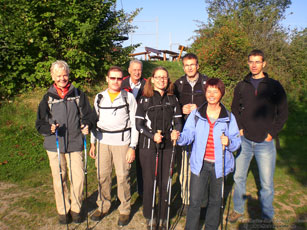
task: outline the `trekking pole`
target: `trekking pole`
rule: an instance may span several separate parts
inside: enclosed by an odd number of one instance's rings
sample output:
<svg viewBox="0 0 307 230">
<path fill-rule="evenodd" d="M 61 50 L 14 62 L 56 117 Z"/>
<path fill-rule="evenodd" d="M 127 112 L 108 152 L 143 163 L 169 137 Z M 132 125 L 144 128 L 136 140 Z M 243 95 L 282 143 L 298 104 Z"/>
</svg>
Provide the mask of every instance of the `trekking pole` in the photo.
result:
<svg viewBox="0 0 307 230">
<path fill-rule="evenodd" d="M 222 188 L 221 201 L 220 216 L 221 230 L 223 230 L 223 218 L 224 202 L 224 183 L 225 167 L 225 145 L 222 145 L 222 175 L 223 173 L 222 180 Z M 225 136 L 225 134 L 223 131 L 223 136 Z"/>
<path fill-rule="evenodd" d="M 88 191 L 87 184 L 87 146 L 86 135 L 84 135 L 84 162 L 84 166 L 85 182 L 85 202 L 86 212 L 87 222 L 87 226 L 86 230 L 90 229 L 89 228 L 88 217 L 88 207 L 86 203 L 87 201 L 87 195 Z"/>
<path fill-rule="evenodd" d="M 153 192 L 152 207 L 151 220 L 150 225 L 150 229 L 153 230 L 153 221 L 154 215 L 155 199 L 156 191 L 157 175 L 158 166 L 159 156 L 159 144 L 155 145 L 157 146 L 156 159 L 155 166 L 155 170 L 154 185 Z M 161 130 L 157 130 L 158 133 L 161 134 Z"/>
<path fill-rule="evenodd" d="M 69 229 L 68 226 L 68 220 L 66 211 L 66 207 L 65 200 L 64 191 L 62 175 L 61 163 L 60 152 L 59 146 L 58 133 L 58 129 L 57 126 L 55 132 L 56 136 L 56 140 L 57 150 L 59 166 L 59 170 L 61 185 L 62 193 L 64 208 L 66 223 L 67 230 Z"/>
<path fill-rule="evenodd" d="M 170 209 L 171 193 L 172 183 L 173 167 L 173 159 L 175 152 L 176 140 L 174 140 L 173 143 L 172 153 L 171 157 L 169 173 L 169 177 L 167 186 L 168 198 L 167 202 L 168 202 L 167 218 L 166 227 L 167 230 L 169 229 L 169 225 Z"/>
</svg>

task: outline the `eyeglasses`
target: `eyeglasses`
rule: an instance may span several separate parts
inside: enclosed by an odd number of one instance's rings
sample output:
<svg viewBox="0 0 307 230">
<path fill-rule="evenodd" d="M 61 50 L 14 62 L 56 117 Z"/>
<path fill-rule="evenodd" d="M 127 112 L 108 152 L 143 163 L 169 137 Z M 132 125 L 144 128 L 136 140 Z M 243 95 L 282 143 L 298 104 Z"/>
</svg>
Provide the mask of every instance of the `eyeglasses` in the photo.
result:
<svg viewBox="0 0 307 230">
<path fill-rule="evenodd" d="M 263 63 L 262 61 L 248 61 L 249 66 L 250 65 L 254 65 L 253 64 L 259 65 Z"/>
<path fill-rule="evenodd" d="M 115 80 L 122 81 L 124 79 L 122 78 L 112 77 L 108 77 L 110 80 L 115 81 Z"/>
<path fill-rule="evenodd" d="M 194 68 L 195 68 L 197 64 L 192 64 L 188 65 L 184 65 L 184 68 L 191 68 L 189 67 Z"/>
<path fill-rule="evenodd" d="M 159 80 L 166 80 L 164 81 L 168 80 L 168 77 L 164 77 L 158 76 L 156 77 L 155 75 L 154 79 Z"/>
</svg>

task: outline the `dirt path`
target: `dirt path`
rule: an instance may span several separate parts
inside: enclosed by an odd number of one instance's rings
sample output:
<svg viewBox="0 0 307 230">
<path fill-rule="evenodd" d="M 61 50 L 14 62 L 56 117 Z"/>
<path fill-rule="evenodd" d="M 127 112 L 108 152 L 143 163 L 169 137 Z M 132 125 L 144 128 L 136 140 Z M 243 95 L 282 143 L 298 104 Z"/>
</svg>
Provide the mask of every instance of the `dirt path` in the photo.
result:
<svg viewBox="0 0 307 230">
<path fill-rule="evenodd" d="M 13 230 L 18 229 L 22 230 L 37 229 L 41 230 L 66 229 L 66 226 L 60 225 L 58 223 L 53 197 L 53 193 L 51 184 L 34 188 L 25 188 L 5 182 L 0 182 L 0 230 Z M 307 213 L 303 211 L 298 212 L 298 210 L 306 210 L 307 200 L 306 193 L 301 191 L 290 193 L 291 189 L 291 182 L 289 188 L 285 189 L 285 186 L 280 185 L 276 185 L 276 191 L 274 204 L 276 213 L 274 220 L 275 229 L 289 230 L 300 229 L 306 229 L 307 219 Z M 113 229 L 130 230 L 146 230 L 146 225 L 142 213 L 142 205 L 140 199 L 136 199 L 136 193 L 134 193 L 132 201 L 132 218 L 130 222 L 127 226 L 120 228 L 117 226 L 118 214 L 117 207 L 119 203 L 113 200 L 110 214 L 104 218 L 99 222 L 94 222 L 89 219 L 89 228 L 95 230 Z M 263 226 L 258 219 L 261 212 L 259 205 L 256 186 L 251 181 L 248 185 L 250 189 L 247 195 L 247 211 L 243 219 L 238 224 L 227 224 L 227 229 L 232 230 L 239 229 L 263 229 Z M 88 202 L 90 211 L 89 216 L 95 209 L 95 200 L 97 196 L 96 192 L 89 194 Z M 80 224 L 69 224 L 69 229 L 82 230 L 87 228 L 86 220 Z M 172 208 L 172 227 L 176 219 L 176 213 L 179 209 L 180 205 L 176 200 Z M 175 229 L 180 230 L 184 230 L 185 218 L 182 216 Z M 228 207 L 226 204 L 224 215 L 224 219 L 226 218 Z M 175 184 L 174 189 L 174 194 L 178 194 L 178 189 Z M 295 201 L 296 196 L 300 198 L 299 201 Z M 200 221 L 203 229 L 203 220 Z M 277 189 L 281 186 L 284 189 Z M 281 198 L 286 196 L 285 200 Z M 94 191 L 91 187 L 90 191 Z M 226 223 L 224 222 L 224 230 Z"/>
</svg>

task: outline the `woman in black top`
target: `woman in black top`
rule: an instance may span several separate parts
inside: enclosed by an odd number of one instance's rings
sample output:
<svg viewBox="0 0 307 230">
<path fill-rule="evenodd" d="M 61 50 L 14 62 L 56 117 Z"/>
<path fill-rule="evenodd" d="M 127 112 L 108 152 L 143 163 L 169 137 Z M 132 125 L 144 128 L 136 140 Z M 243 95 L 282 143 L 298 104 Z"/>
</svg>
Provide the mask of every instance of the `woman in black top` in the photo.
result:
<svg viewBox="0 0 307 230">
<path fill-rule="evenodd" d="M 138 105 L 136 115 L 136 126 L 140 134 L 139 142 L 140 154 L 140 159 L 142 170 L 144 184 L 143 207 L 143 214 L 147 221 L 148 228 L 150 228 L 150 224 L 155 174 L 156 158 L 157 151 L 159 151 L 159 157 L 157 183 L 160 193 L 159 206 L 160 229 L 165 229 L 167 210 L 167 187 L 172 151 L 172 146 L 171 133 L 175 130 L 179 131 L 182 129 L 181 118 L 182 118 L 180 106 L 175 95 L 173 93 L 173 86 L 170 81 L 167 70 L 163 67 L 158 67 L 154 69 L 151 77 L 147 81 L 144 88 L 143 94 Z M 161 129 L 161 133 L 157 132 Z"/>
</svg>

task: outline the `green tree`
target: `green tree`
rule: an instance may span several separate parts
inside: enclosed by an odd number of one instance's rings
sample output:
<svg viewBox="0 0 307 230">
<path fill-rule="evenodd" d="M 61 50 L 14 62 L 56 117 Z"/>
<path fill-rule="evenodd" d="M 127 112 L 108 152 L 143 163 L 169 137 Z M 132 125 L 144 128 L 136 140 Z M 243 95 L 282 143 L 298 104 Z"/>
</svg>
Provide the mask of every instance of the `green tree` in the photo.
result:
<svg viewBox="0 0 307 230">
<path fill-rule="evenodd" d="M 241 64 L 246 62 L 246 50 L 250 49 L 251 46 L 247 35 L 242 27 L 237 20 L 226 20 L 218 26 L 214 26 L 206 25 L 198 31 L 199 34 L 192 45 L 190 51 L 197 54 L 200 64 L 200 70 L 212 77 L 219 77 L 228 85 L 238 80 L 246 69 L 246 66 Z"/>
<path fill-rule="evenodd" d="M 307 27 L 302 31 L 296 31 L 292 34 L 291 41 L 286 57 L 289 76 L 291 87 L 291 91 L 296 93 L 291 95 L 297 98 L 293 98 L 302 101 L 307 102 L 307 91 L 306 87 L 307 83 L 307 58 L 306 60 L 307 54 Z"/>
<path fill-rule="evenodd" d="M 286 72 L 286 64 L 285 53 L 288 48 L 288 32 L 280 25 L 280 21 L 284 18 L 285 11 L 292 2 L 288 0 L 206 0 L 208 15 L 208 23 L 202 24 L 197 32 L 196 39 L 192 46 L 192 51 L 196 52 L 198 55 L 207 57 L 201 59 L 201 66 L 207 70 L 211 68 L 208 75 L 218 76 L 223 77 L 227 84 L 239 81 L 247 71 L 246 57 L 250 50 L 255 48 L 262 49 L 269 59 L 270 67 L 275 65 L 273 73 L 279 77 Z M 203 50 L 199 49 L 201 46 Z"/>
<path fill-rule="evenodd" d="M 115 11 L 115 6 L 116 0 L 94 0 L 86 1 L 76 0 L 72 1 L 64 0 L 1 0 L 0 5 L 0 96 L 9 96 L 33 87 L 40 86 L 48 86 L 51 81 L 49 72 L 50 64 L 57 59 L 62 59 L 68 62 L 72 70 L 72 80 L 77 80 L 78 83 L 89 82 L 96 78 L 103 76 L 110 65 L 120 65 L 127 61 L 128 55 L 136 46 L 120 47 L 125 37 L 133 28 L 130 24 L 131 20 L 137 15 L 138 10 L 127 15 L 123 10 Z"/>
</svg>

